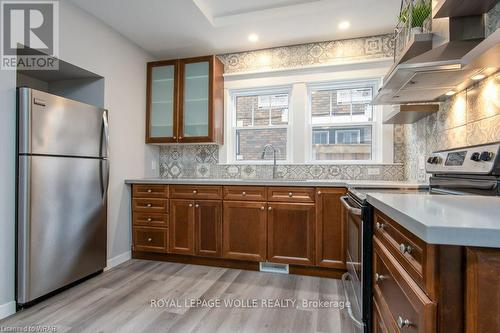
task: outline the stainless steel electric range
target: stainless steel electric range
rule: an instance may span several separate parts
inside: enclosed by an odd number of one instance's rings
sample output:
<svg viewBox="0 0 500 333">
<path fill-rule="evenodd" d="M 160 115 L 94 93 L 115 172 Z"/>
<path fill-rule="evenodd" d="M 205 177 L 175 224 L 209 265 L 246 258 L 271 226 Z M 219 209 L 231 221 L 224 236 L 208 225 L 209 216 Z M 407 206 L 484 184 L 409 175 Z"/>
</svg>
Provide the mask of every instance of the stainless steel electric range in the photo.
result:
<svg viewBox="0 0 500 333">
<path fill-rule="evenodd" d="M 372 214 L 373 208 L 366 202 L 366 197 L 369 193 L 378 192 L 405 194 L 409 193 L 427 195 L 469 195 L 500 196 L 500 142 L 488 144 L 472 146 L 447 150 L 436 151 L 427 158 L 426 171 L 430 175 L 428 188 L 423 189 L 409 188 L 385 189 L 379 188 L 350 188 L 346 196 L 340 198 L 347 211 L 347 272 L 343 277 L 344 287 L 348 300 L 351 305 L 348 309 L 350 317 L 360 332 L 371 332 L 372 265 Z"/>
</svg>

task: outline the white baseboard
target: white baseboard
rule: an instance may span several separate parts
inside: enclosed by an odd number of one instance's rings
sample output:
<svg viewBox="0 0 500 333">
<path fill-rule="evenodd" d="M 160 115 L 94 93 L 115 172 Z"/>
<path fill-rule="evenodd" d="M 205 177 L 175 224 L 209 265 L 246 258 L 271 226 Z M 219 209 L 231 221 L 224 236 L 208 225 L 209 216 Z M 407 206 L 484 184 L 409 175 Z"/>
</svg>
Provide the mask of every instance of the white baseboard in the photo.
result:
<svg viewBox="0 0 500 333">
<path fill-rule="evenodd" d="M 114 257 L 107 260 L 107 265 L 104 269 L 104 271 L 106 271 L 123 263 L 131 259 L 131 251 L 128 251 L 126 252 Z"/>
<path fill-rule="evenodd" d="M 0 319 L 6 318 L 7 317 L 11 315 L 16 313 L 16 303 L 15 301 L 11 301 L 11 302 L 3 304 L 0 304 Z"/>
</svg>

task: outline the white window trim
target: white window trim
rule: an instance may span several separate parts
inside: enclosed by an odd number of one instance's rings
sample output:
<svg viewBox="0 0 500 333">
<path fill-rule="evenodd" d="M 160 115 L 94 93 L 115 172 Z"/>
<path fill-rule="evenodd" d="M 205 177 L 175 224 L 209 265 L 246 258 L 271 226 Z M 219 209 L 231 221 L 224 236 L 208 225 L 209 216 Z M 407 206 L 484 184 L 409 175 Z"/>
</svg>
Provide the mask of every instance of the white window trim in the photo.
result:
<svg viewBox="0 0 500 333">
<path fill-rule="evenodd" d="M 382 150 L 381 137 L 378 136 L 381 131 L 382 123 L 379 115 L 382 111 L 378 105 L 372 105 L 372 122 L 351 122 L 324 124 L 312 124 L 311 111 L 311 97 L 313 91 L 352 88 L 372 86 L 374 96 L 375 95 L 381 83 L 382 77 L 375 78 L 371 77 L 361 78 L 362 77 L 351 80 L 333 80 L 325 82 L 318 82 L 307 84 L 307 118 L 309 121 L 308 131 L 311 133 L 310 136 L 312 138 L 312 131 L 314 127 L 325 127 L 329 126 L 342 127 L 363 126 L 372 125 L 372 158 L 368 160 L 320 160 L 314 159 L 312 147 L 312 139 L 306 143 L 305 149 L 307 158 L 305 162 L 308 164 L 382 164 Z"/>
<path fill-rule="evenodd" d="M 228 132 L 230 138 L 226 138 L 226 164 L 251 164 L 264 165 L 272 163 L 272 160 L 240 160 L 236 159 L 236 130 L 242 130 L 274 129 L 287 128 L 287 133 L 286 156 L 285 160 L 277 160 L 277 164 L 291 164 L 292 158 L 291 146 L 292 130 L 292 119 L 291 114 L 293 113 L 291 103 L 291 95 L 292 87 L 289 85 L 280 85 L 276 86 L 261 87 L 254 89 L 250 88 L 238 89 L 232 89 L 228 90 L 229 103 L 229 107 L 224 109 L 229 111 L 226 114 L 226 123 L 230 128 Z M 288 112 L 288 125 L 282 125 L 260 126 L 255 126 L 243 128 L 236 126 L 236 116 L 235 112 L 236 108 L 236 98 L 240 96 L 257 95 L 260 94 L 288 94 L 289 101 Z"/>
<path fill-rule="evenodd" d="M 277 73 L 265 73 L 257 75 L 240 75 L 228 76 L 225 81 L 224 97 L 225 121 L 225 144 L 219 147 L 219 164 L 272 164 L 272 160 L 240 162 L 235 161 L 235 144 L 232 134 L 232 104 L 231 96 L 232 92 L 257 91 L 269 91 L 280 87 L 290 90 L 289 121 L 287 161 L 278 161 L 278 164 L 309 164 L 338 165 L 342 164 L 391 165 L 395 164 L 393 160 L 394 149 L 393 142 L 393 125 L 382 125 L 383 114 L 391 111 L 390 107 L 380 106 L 374 106 L 373 113 L 373 121 L 378 126 L 373 126 L 372 139 L 375 150 L 371 160 L 335 160 L 331 161 L 321 160 L 312 160 L 310 153 L 312 149 L 312 132 L 310 110 L 309 87 L 324 86 L 335 84 L 358 83 L 366 84 L 367 81 L 373 81 L 379 87 L 382 83 L 382 79 L 389 69 L 390 62 L 385 61 L 378 61 L 371 63 L 352 64 L 334 67 L 328 67 L 311 70 L 295 69 Z M 347 126 L 353 126 L 350 122 Z"/>
</svg>

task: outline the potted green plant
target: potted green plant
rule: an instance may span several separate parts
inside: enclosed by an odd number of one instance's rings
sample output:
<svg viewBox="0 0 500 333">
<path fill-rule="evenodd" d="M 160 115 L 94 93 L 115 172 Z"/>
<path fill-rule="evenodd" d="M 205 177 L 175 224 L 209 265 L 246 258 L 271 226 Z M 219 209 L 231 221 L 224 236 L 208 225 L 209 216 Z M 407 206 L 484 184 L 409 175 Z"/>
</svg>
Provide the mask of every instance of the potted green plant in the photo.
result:
<svg viewBox="0 0 500 333">
<path fill-rule="evenodd" d="M 431 6 L 431 2 L 427 0 L 419 0 L 415 3 L 410 3 L 406 6 L 402 8 L 400 13 L 398 17 L 398 21 L 404 26 L 410 28 L 412 33 L 422 33 L 424 24 L 426 19 L 431 15 L 432 10 Z M 407 23 L 410 22 L 410 24 Z"/>
<path fill-rule="evenodd" d="M 413 5 L 411 13 L 411 29 L 412 33 L 422 33 L 423 29 L 424 23 L 429 16 L 430 16 L 432 11 L 431 2 L 427 0 L 419 0 Z"/>
</svg>

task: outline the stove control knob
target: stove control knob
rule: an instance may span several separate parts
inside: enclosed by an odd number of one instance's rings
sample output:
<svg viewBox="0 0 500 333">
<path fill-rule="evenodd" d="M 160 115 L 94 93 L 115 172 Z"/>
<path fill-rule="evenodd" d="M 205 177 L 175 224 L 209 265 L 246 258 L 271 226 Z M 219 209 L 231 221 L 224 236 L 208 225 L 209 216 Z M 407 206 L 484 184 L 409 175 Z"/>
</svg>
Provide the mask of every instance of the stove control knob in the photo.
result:
<svg viewBox="0 0 500 333">
<path fill-rule="evenodd" d="M 436 156 L 435 155 L 432 159 L 432 162 L 430 163 L 435 164 L 439 164 L 441 161 L 440 157 Z"/>
<path fill-rule="evenodd" d="M 493 153 L 485 151 L 481 153 L 480 158 L 481 161 L 491 161 L 493 156 Z"/>
<path fill-rule="evenodd" d="M 477 161 L 476 162 L 480 161 L 481 157 L 481 154 L 479 152 L 475 152 L 471 155 L 470 159 L 473 161 Z"/>
<path fill-rule="evenodd" d="M 432 164 L 433 158 L 431 155 L 429 158 L 428 156 L 427 162 L 428 164 Z"/>
</svg>

